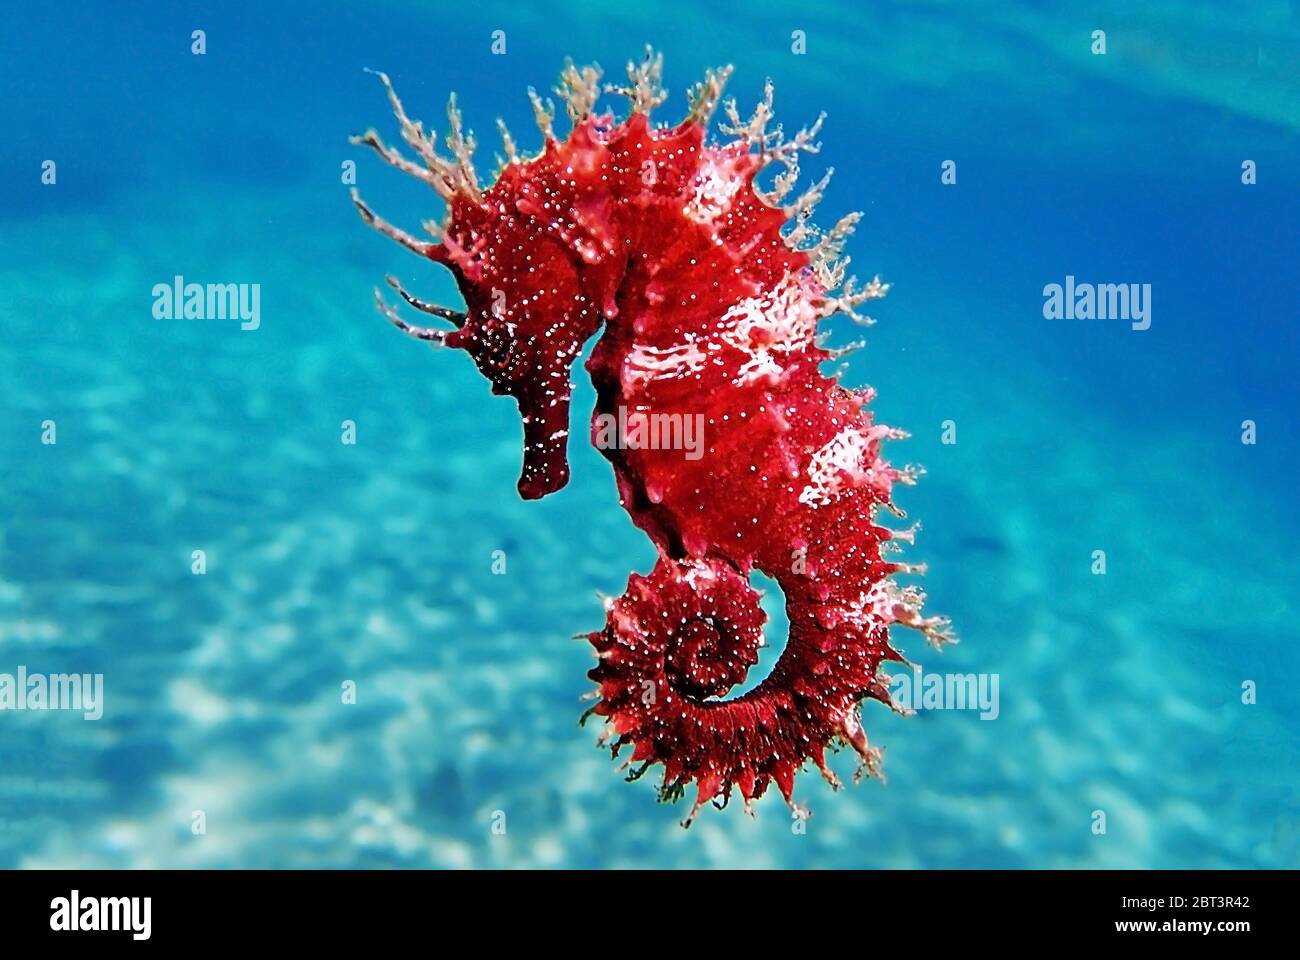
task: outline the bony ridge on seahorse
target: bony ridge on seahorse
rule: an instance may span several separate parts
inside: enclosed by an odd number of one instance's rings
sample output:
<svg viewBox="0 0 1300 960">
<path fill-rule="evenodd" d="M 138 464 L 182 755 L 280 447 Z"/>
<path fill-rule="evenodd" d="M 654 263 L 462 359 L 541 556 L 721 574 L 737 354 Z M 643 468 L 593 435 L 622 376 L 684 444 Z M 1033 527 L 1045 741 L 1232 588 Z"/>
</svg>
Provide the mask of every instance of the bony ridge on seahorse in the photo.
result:
<svg viewBox="0 0 1300 960">
<path fill-rule="evenodd" d="M 474 145 L 452 97 L 445 148 L 408 117 L 387 76 L 380 74 L 413 160 L 370 131 L 352 140 L 429 185 L 446 203 L 446 217 L 423 240 L 382 219 L 352 192 L 364 221 L 406 248 L 451 270 L 466 304 L 463 312 L 427 303 L 387 279 L 407 305 L 447 323 L 447 329 L 411 326 L 376 292 L 379 309 L 408 335 L 469 353 L 496 393 L 516 399 L 525 430 L 520 495 L 538 499 L 566 484 L 571 366 L 588 338 L 605 328 L 586 365 L 598 392 L 592 436 L 613 417 L 696 418 L 703 428 L 703 454 L 692 458 L 661 444 L 599 442 L 614 470 L 622 504 L 660 550 L 649 575 L 632 574 L 623 597 L 606 602 L 606 625 L 588 636 L 596 654 L 592 713 L 607 721 L 601 738 L 637 777 L 653 764 L 663 765 L 661 799 L 678 799 L 693 782 L 697 793 L 686 826 L 709 801 L 723 807 L 737 789 L 748 811 L 773 781 L 792 808 L 794 775 L 809 760 L 838 788 L 824 755 L 826 746 L 846 742 L 861 757 L 860 773 L 880 774 L 881 751 L 869 743 L 860 718 L 860 702 L 870 697 L 894 707 L 882 662 L 903 660 L 890 643 L 891 624 L 920 630 L 936 647 L 952 640 L 946 619 L 922 615 L 923 592 L 892 577 L 923 570 L 888 558 L 898 541 L 912 542 L 916 528 L 894 531 L 875 522 L 881 506 L 901 518 L 891 496 L 894 483 L 911 483 L 917 471 L 890 466 L 880 445 L 905 434 L 872 421 L 870 389 L 852 390 L 820 372 L 822 363 L 845 352 L 822 349 L 818 323 L 837 312 L 867 324 L 856 308 L 885 294 L 888 285 L 848 278 L 842 248 L 859 216 L 853 213 L 823 232 L 810 221 L 830 173 L 789 203 L 801 153 L 816 153 L 820 120 L 786 140 L 772 120 L 772 84 L 748 121 L 728 102 L 725 144 L 706 143 L 706 131 L 731 68 L 712 71 L 692 89 L 688 116 L 674 127 L 652 127 L 649 114 L 663 101 L 662 58 L 647 52 L 644 62 L 628 65 L 628 85 L 601 87 L 599 68 L 565 65 L 557 90 L 573 127 L 563 141 L 554 132 L 555 105 L 529 90 L 544 146 L 536 156 L 522 156 L 502 123 L 505 162 L 491 186 L 480 185 L 471 160 Z M 787 645 L 768 677 L 745 695 L 723 700 L 758 660 L 765 618 L 748 577 L 756 569 L 779 582 L 791 626 Z M 594 111 L 602 89 L 623 93 L 632 105 L 625 121 Z M 761 189 L 755 179 L 769 165 L 778 170 L 771 188 Z"/>
</svg>

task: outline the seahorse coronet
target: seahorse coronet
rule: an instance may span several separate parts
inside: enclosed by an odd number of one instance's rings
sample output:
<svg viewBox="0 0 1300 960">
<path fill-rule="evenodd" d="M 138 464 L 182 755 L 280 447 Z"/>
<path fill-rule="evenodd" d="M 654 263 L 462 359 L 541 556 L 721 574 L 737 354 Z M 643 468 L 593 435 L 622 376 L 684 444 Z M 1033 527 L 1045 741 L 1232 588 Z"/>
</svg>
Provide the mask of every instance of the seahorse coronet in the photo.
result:
<svg viewBox="0 0 1300 960">
<path fill-rule="evenodd" d="M 526 158 L 501 124 L 506 158 L 493 183 L 482 187 L 472 165 L 473 136 L 465 131 L 453 97 L 445 156 L 433 135 L 408 117 L 387 76 L 380 73 L 405 140 L 421 161 L 411 161 L 372 131 L 352 140 L 433 187 L 448 207 L 433 241 L 416 238 L 378 216 L 354 193 L 363 221 L 408 249 L 451 270 L 466 304 L 464 312 L 426 303 L 389 281 L 408 306 L 451 324 L 452 329 L 412 327 L 376 293 L 384 315 L 410 335 L 469 354 L 497 393 L 514 397 L 524 426 L 524 460 L 518 487 L 523 498 L 538 499 L 566 485 L 571 366 L 591 337 L 604 328 L 586 364 L 597 393 L 591 437 L 614 468 L 620 502 L 659 549 L 659 560 L 648 575 L 632 573 L 624 596 L 607 602 L 604 628 L 586 635 L 596 655 L 594 707 L 614 756 L 631 747 L 630 763 L 663 766 L 661 799 L 677 799 L 693 783 L 697 793 L 685 825 L 709 802 L 723 806 L 737 790 L 748 810 L 773 782 L 798 817 L 807 812 L 793 800 L 795 774 L 810 762 L 837 788 L 824 751 L 841 743 L 856 751 L 866 772 L 880 774 L 881 750 L 868 742 L 859 716 L 863 699 L 892 704 L 881 664 L 902 658 L 889 642 L 891 624 L 915 628 L 938 646 L 953 639 L 945 618 L 922 615 L 923 593 L 892 578 L 922 569 L 885 558 L 917 530 L 892 531 L 876 522 L 879 507 L 901 516 L 891 497 L 894 483 L 914 481 L 916 469 L 893 467 L 881 446 L 906 434 L 873 421 L 871 388 L 848 389 L 819 368 L 837 355 L 817 338 L 822 320 L 837 312 L 868 323 L 855 309 L 888 291 L 878 277 L 863 285 L 848 277 L 842 251 L 856 214 L 821 232 L 809 220 L 829 177 L 782 205 L 798 176 L 798 155 L 814 151 L 821 120 L 788 139 L 769 127 L 773 85 L 747 122 L 727 103 L 726 143 L 710 143 L 705 134 L 731 68 L 710 71 L 692 93 L 690 113 L 676 126 L 654 126 L 649 113 L 663 102 L 662 59 L 649 52 L 618 91 L 632 102 L 626 119 L 594 111 L 601 92 L 599 68 L 565 65 L 558 88 L 573 127 L 562 141 L 553 132 L 554 105 L 530 91 L 544 147 Z M 743 696 L 726 697 L 759 661 L 765 617 L 749 578 L 755 569 L 777 581 L 785 597 L 791 635 L 769 676 Z M 756 176 L 773 164 L 783 169 L 770 192 L 757 187 Z"/>
</svg>

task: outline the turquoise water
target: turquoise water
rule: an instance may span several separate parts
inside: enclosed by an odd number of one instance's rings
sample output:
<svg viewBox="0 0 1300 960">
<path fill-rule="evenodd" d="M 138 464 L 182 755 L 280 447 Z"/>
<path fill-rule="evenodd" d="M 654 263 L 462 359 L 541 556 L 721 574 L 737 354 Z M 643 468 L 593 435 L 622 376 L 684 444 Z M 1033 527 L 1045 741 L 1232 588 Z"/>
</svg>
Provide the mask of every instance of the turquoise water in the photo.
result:
<svg viewBox="0 0 1300 960">
<path fill-rule="evenodd" d="M 1300 221 L 1300 17 L 1294 4 L 925 4 L 762 6 L 643 4 L 613 12 L 573 5 L 545 15 L 504 4 L 137 4 L 127 13 L 56 3 L 18 13 L 0 39 L 6 145 L 0 152 L 0 384 L 0 670 L 103 673 L 105 714 L 0 712 L 0 866 L 457 866 L 1272 867 L 1300 865 L 1296 593 L 1297 225 Z M 929 471 L 899 502 L 925 525 L 911 559 L 928 561 L 931 607 L 951 615 L 964 641 L 940 655 L 904 634 L 903 649 L 927 670 L 999 676 L 999 717 L 940 710 L 905 719 L 867 708 L 872 741 L 886 744 L 888 780 L 832 793 L 810 772 L 796 792 L 815 814 L 800 831 L 774 794 L 759 804 L 757 820 L 709 810 L 688 833 L 646 780 L 627 785 L 578 719 L 591 653 L 569 636 L 603 622 L 597 592 L 614 595 L 655 557 L 618 505 L 609 465 L 577 442 L 570 486 L 539 503 L 516 498 L 521 429 L 511 401 L 492 397 L 466 356 L 436 353 L 391 331 L 372 311 L 371 288 L 390 271 L 427 298 L 455 302 L 449 278 L 365 230 L 348 202 L 341 164 L 356 159 L 359 185 L 373 206 L 411 228 L 440 212 L 431 194 L 345 142 L 368 125 L 395 134 L 380 88 L 362 67 L 388 70 L 414 114 L 436 122 L 452 89 L 490 158 L 499 114 L 529 150 L 537 145 L 525 88 L 550 86 L 565 55 L 616 70 L 648 42 L 665 52 L 669 119 L 706 66 L 735 63 L 730 92 L 747 106 L 771 75 L 787 129 L 828 111 L 823 150 L 806 171 L 838 170 L 819 220 L 866 211 L 850 250 L 857 270 L 895 283 L 845 380 L 877 386 L 880 417 L 915 434 L 892 453 Z M 1044 320 L 1042 288 L 1065 279 L 1152 284 L 1152 324 Z M 179 274 L 198 282 L 260 283 L 260 326 L 154 318 L 152 288 Z M 573 410 L 584 421 L 594 396 L 580 377 Z M 1092 30 L 1107 31 L 1107 54 L 1090 53 Z M 1258 184 L 1241 184 L 1244 159 L 1256 161 Z M 206 54 L 190 53 L 193 30 L 206 31 Z M 1258 443 L 1240 442 L 1245 419 L 1257 422 Z M 506 55 L 491 54 L 493 30 L 505 30 Z M 43 161 L 56 161 L 57 183 L 41 184 Z M 956 185 L 939 182 L 947 159 L 957 162 Z M 835 320 L 833 343 L 859 334 Z"/>
</svg>

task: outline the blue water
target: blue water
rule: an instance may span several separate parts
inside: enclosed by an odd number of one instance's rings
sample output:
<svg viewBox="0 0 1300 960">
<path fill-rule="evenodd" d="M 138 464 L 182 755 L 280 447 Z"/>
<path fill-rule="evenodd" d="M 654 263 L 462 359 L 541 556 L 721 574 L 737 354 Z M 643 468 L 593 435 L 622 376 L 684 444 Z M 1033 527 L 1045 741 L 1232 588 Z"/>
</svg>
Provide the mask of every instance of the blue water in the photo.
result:
<svg viewBox="0 0 1300 960">
<path fill-rule="evenodd" d="M 316 3 L 29 5 L 0 34 L 5 145 L 0 151 L 0 671 L 102 672 L 106 712 L 97 722 L 73 713 L 0 712 L 0 866 L 1278 867 L 1300 865 L 1298 640 L 1296 303 L 1300 302 L 1300 18 L 1296 5 L 1076 4 L 858 4 L 570 6 L 544 15 L 508 4 Z M 569 636 L 603 622 L 597 592 L 617 596 L 654 553 L 618 505 L 609 465 L 581 442 L 572 447 L 573 482 L 540 503 L 516 498 L 521 430 L 511 401 L 492 397 L 466 356 L 436 353 L 391 331 L 372 311 L 371 288 L 391 271 L 427 298 L 455 302 L 449 278 L 364 229 L 347 199 L 341 164 L 356 159 L 359 185 L 373 206 L 412 229 L 441 212 L 432 194 L 345 142 L 370 124 L 397 139 L 381 89 L 362 67 L 388 70 L 413 113 L 439 125 L 447 93 L 456 90 L 488 169 L 501 115 L 527 150 L 538 145 L 525 88 L 550 86 L 565 55 L 617 72 L 649 42 L 665 52 L 668 120 L 707 65 L 736 64 L 730 90 L 747 107 L 771 75 L 787 130 L 828 111 L 822 150 L 805 171 L 838 170 L 819 220 L 867 212 L 849 250 L 859 271 L 894 283 L 845 379 L 877 386 L 879 417 L 914 433 L 892 456 L 926 465 L 928 477 L 898 499 L 925 527 L 909 558 L 928 561 L 930 605 L 952 616 L 964 642 L 940 655 L 902 634 L 903 649 L 927 670 L 999 676 L 999 717 L 935 710 L 907 720 L 870 706 L 864 717 L 890 778 L 832 794 L 813 772 L 797 781 L 813 819 L 797 826 L 774 794 L 751 820 L 733 808 L 680 830 L 681 808 L 656 805 L 651 777 L 629 786 L 577 722 L 591 653 Z M 1152 326 L 1044 319 L 1042 288 L 1065 279 L 1152 284 Z M 193 281 L 261 284 L 261 324 L 154 319 L 151 289 L 179 274 Z M 584 421 L 594 396 L 579 376 L 574 418 Z M 942 161 L 957 162 L 957 184 L 940 183 Z M 1089 52 L 1097 28 L 1108 33 L 1104 57 Z M 41 184 L 42 161 L 56 161 L 57 183 Z M 1240 182 L 1245 159 L 1256 161 L 1258 184 Z M 492 31 L 505 30 L 506 55 L 491 54 Z M 191 573 L 192 551 L 206 551 L 206 574 Z M 858 334 L 836 319 L 833 343 Z"/>
</svg>

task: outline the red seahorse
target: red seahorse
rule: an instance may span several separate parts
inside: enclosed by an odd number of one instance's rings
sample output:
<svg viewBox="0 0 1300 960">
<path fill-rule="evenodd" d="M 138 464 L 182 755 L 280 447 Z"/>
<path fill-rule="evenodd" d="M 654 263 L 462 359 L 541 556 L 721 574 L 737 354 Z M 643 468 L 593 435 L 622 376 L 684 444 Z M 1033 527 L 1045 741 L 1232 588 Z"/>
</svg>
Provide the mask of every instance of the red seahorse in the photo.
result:
<svg viewBox="0 0 1300 960">
<path fill-rule="evenodd" d="M 628 97 L 632 112 L 623 122 L 593 111 L 601 89 L 599 68 L 566 66 L 557 89 L 573 125 L 565 140 L 553 133 L 554 105 L 529 91 L 546 144 L 536 157 L 520 156 L 503 124 L 506 161 L 492 186 L 480 186 L 470 159 L 474 145 L 451 98 L 446 152 L 405 112 L 387 77 L 380 73 L 414 162 L 370 132 L 352 139 L 433 188 L 447 204 L 445 221 L 420 240 L 377 216 L 354 191 L 353 198 L 367 224 L 452 272 L 467 305 L 463 312 L 428 304 L 387 280 L 410 306 L 448 322 L 454 329 L 413 328 L 376 294 L 379 308 L 407 334 L 469 353 L 497 392 L 516 398 L 525 430 L 520 495 L 538 499 L 566 484 L 571 364 L 589 338 L 605 325 L 587 366 L 598 392 L 592 434 L 615 470 L 621 502 L 661 554 L 649 576 L 631 575 L 625 596 L 607 603 L 607 624 L 589 637 L 597 655 L 593 713 L 605 718 L 614 756 L 630 745 L 632 763 L 664 765 L 661 799 L 677 799 L 693 781 L 698 792 L 687 826 L 706 802 L 724 805 L 736 787 L 748 809 L 773 781 L 798 815 L 792 796 L 795 773 L 810 759 L 835 788 L 823 750 L 841 740 L 855 749 L 868 773 L 879 774 L 881 753 L 867 742 L 858 711 L 865 696 L 892 704 L 881 662 L 902 659 L 889 642 L 891 623 L 919 629 L 936 645 L 951 639 L 945 618 L 922 616 L 923 593 L 890 577 L 918 569 L 886 558 L 895 539 L 911 541 L 914 530 L 891 531 L 874 520 L 881 506 L 900 516 L 890 497 L 893 484 L 913 477 L 882 459 L 881 443 L 904 434 L 872 421 L 869 389 L 849 390 L 819 369 L 833 355 L 816 340 L 818 321 L 838 311 L 868 323 L 854 308 L 885 293 L 886 284 L 846 282 L 842 247 L 858 217 L 852 214 L 822 233 L 808 219 L 830 174 L 787 206 L 801 152 L 815 152 L 819 121 L 788 140 L 769 128 L 772 85 L 748 122 L 728 102 L 727 144 L 706 143 L 706 130 L 731 68 L 711 72 L 692 91 L 689 115 L 675 127 L 652 127 L 649 114 L 663 101 L 660 58 L 647 53 L 644 63 L 628 65 L 628 86 L 604 88 Z M 756 568 L 777 581 L 785 595 L 791 635 L 770 676 L 744 696 L 721 700 L 757 661 L 765 617 L 748 576 Z M 773 163 L 779 174 L 766 192 L 755 181 Z M 694 452 L 681 449 L 693 424 L 701 429 Z M 654 443 L 653 426 L 680 443 Z"/>
</svg>

